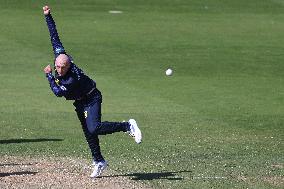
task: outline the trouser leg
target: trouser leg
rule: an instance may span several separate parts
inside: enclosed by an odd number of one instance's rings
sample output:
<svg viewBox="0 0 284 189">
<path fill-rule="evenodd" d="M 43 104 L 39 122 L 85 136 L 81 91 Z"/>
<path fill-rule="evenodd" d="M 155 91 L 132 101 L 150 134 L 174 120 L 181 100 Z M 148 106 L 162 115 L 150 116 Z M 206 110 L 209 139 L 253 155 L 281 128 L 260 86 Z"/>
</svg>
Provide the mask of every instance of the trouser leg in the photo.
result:
<svg viewBox="0 0 284 189">
<path fill-rule="evenodd" d="M 92 133 L 99 135 L 104 135 L 122 131 L 125 132 L 129 130 L 129 123 L 127 122 L 111 122 L 105 121 L 107 122 L 101 122 L 101 102 L 99 101 L 93 103 L 87 107 L 84 108 L 84 114 L 86 118 L 86 121 L 89 132 Z"/>
<path fill-rule="evenodd" d="M 100 148 L 98 135 L 90 133 L 87 126 L 85 117 L 84 116 L 84 111 L 83 107 L 79 108 L 76 108 L 77 115 L 81 123 L 84 134 L 89 147 L 91 151 L 92 156 L 94 161 L 100 161 L 104 160 L 103 156 L 102 156 Z"/>
<path fill-rule="evenodd" d="M 92 103 L 87 106 L 84 105 L 79 103 L 74 103 L 78 117 L 81 123 L 82 127 L 84 133 L 90 149 L 93 157 L 94 161 L 99 161 L 104 160 L 100 150 L 99 141 L 98 135 L 102 135 L 111 134 L 115 132 L 119 132 L 121 131 L 125 132 L 129 130 L 129 123 L 127 122 L 101 122 L 101 100 L 100 102 L 99 100 Z"/>
</svg>

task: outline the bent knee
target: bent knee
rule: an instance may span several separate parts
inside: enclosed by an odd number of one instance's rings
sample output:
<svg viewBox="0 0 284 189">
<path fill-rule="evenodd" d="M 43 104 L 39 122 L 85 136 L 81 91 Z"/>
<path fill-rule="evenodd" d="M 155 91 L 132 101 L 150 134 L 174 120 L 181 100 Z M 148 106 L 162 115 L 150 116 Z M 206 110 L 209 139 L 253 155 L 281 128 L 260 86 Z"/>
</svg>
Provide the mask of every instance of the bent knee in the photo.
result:
<svg viewBox="0 0 284 189">
<path fill-rule="evenodd" d="M 94 122 L 90 124 L 87 124 L 88 131 L 92 134 L 96 134 L 101 124 L 101 122 Z"/>
</svg>

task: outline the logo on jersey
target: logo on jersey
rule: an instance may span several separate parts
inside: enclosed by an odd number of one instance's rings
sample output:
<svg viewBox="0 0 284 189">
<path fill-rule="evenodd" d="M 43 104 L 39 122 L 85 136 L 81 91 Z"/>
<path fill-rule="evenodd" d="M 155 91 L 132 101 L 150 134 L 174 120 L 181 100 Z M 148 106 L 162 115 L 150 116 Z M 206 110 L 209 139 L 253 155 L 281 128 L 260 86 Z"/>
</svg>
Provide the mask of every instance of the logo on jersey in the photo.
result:
<svg viewBox="0 0 284 189">
<path fill-rule="evenodd" d="M 68 90 L 63 86 L 60 86 L 61 90 L 66 91 Z"/>
<path fill-rule="evenodd" d="M 56 48 L 55 51 L 56 54 L 59 54 L 65 52 L 64 48 Z"/>
<path fill-rule="evenodd" d="M 59 86 L 59 80 L 57 79 L 55 79 L 55 83 Z"/>
<path fill-rule="evenodd" d="M 85 110 L 84 113 L 85 118 L 87 118 L 88 114 L 87 110 L 86 112 Z"/>
</svg>

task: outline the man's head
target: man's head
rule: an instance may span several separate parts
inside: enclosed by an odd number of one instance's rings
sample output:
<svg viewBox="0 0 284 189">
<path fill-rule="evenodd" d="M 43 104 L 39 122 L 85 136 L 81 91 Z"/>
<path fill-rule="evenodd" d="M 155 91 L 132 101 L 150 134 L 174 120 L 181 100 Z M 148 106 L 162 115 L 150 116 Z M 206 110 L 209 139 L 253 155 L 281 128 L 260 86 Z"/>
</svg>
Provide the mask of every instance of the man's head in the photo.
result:
<svg viewBox="0 0 284 189">
<path fill-rule="evenodd" d="M 59 76 L 64 76 L 68 71 L 70 67 L 70 62 L 71 64 L 70 58 L 65 54 L 60 54 L 55 60 L 55 67 L 57 72 Z"/>
</svg>

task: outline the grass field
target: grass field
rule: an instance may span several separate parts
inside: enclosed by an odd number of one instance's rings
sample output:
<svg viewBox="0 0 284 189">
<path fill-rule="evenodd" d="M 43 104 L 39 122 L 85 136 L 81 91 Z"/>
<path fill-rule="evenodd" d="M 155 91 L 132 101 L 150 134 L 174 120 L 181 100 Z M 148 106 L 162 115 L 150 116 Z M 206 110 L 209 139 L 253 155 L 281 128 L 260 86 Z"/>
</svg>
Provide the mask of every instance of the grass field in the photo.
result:
<svg viewBox="0 0 284 189">
<path fill-rule="evenodd" d="M 143 144 L 137 146 L 132 140 L 121 133 L 101 137 L 101 148 L 112 169 L 123 175 L 157 188 L 283 188 L 284 184 L 284 25 L 284 0 L 115 0 L 67 0 L 55 1 L 47 1 L 50 6 L 62 41 L 66 49 L 74 58 L 77 65 L 84 69 L 87 74 L 96 80 L 98 87 L 103 92 L 103 120 L 116 121 L 132 118 L 138 119 L 144 138 Z M 55 97 L 50 90 L 42 70 L 48 64 L 52 63 L 53 56 L 48 32 L 41 8 L 46 1 L 0 0 L 0 95 L 0 155 L 69 156 L 91 159 L 89 151 L 71 102 Z M 165 76 L 164 71 L 169 67 L 173 68 L 175 74 L 171 77 Z M 109 10 L 120 10 L 122 14 L 110 14 Z"/>
</svg>

